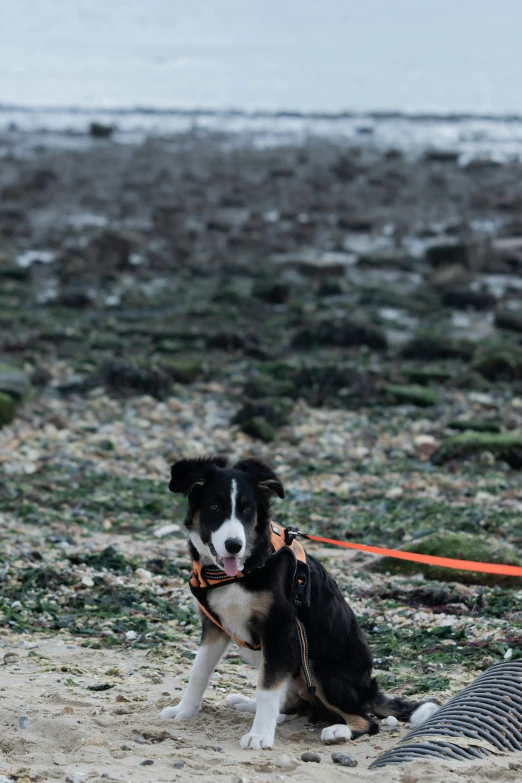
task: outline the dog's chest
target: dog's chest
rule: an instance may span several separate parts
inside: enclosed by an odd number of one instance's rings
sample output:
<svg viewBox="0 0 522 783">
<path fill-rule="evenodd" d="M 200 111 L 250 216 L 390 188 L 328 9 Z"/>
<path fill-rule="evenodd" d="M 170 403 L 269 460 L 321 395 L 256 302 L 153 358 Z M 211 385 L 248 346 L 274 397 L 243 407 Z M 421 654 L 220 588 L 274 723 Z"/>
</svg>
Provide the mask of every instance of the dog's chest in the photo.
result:
<svg viewBox="0 0 522 783">
<path fill-rule="evenodd" d="M 211 609 L 219 618 L 224 628 L 231 633 L 249 643 L 253 642 L 250 626 L 268 613 L 271 601 L 271 595 L 267 592 L 252 592 L 245 589 L 239 584 L 235 583 L 217 588 L 209 591 L 208 602 Z"/>
</svg>

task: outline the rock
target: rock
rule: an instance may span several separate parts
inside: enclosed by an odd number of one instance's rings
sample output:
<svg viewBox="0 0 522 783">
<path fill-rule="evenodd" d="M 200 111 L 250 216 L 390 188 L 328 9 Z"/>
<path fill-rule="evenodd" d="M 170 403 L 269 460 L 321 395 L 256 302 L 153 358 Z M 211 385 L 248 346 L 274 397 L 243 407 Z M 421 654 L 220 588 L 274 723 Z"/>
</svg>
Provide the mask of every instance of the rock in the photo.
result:
<svg viewBox="0 0 522 783">
<path fill-rule="evenodd" d="M 431 390 L 421 386 L 411 385 L 386 384 L 383 389 L 383 393 L 398 404 L 408 403 L 422 407 L 426 407 L 438 404 L 439 398 L 437 394 Z"/>
<path fill-rule="evenodd" d="M 305 762 L 311 762 L 320 763 L 321 761 L 321 756 L 317 753 L 309 751 L 301 753 L 301 760 Z"/>
<path fill-rule="evenodd" d="M 24 730 L 28 728 L 29 724 L 29 718 L 26 716 L 22 716 L 18 718 L 18 725 L 21 730 Z"/>
<path fill-rule="evenodd" d="M 461 359 L 465 360 L 470 359 L 473 354 L 474 348 L 472 343 L 464 341 L 457 341 L 443 335 L 436 335 L 420 334 L 415 337 L 402 348 L 401 355 L 405 358 L 422 360 L 426 362 L 432 360 L 455 359 Z"/>
<path fill-rule="evenodd" d="M 371 404 L 377 400 L 376 388 L 373 379 L 352 368 L 329 364 L 304 367 L 295 373 L 294 380 L 298 397 L 305 399 L 308 404 L 314 407 L 319 407 L 323 406 L 355 408 Z"/>
<path fill-rule="evenodd" d="M 259 374 L 251 378 L 245 385 L 243 390 L 245 395 L 250 398 L 268 398 L 291 397 L 295 395 L 295 385 L 293 380 L 274 379 L 267 375 L 263 374 Z"/>
<path fill-rule="evenodd" d="M 448 288 L 442 294 L 442 302 L 444 306 L 459 309 L 466 309 L 471 308 L 478 311 L 483 311 L 495 308 L 497 301 L 496 297 L 486 291 L 477 291 L 467 288 Z"/>
<path fill-rule="evenodd" d="M 15 416 L 16 405 L 14 399 L 10 395 L 0 391 L 0 428 L 9 424 L 12 422 Z"/>
<path fill-rule="evenodd" d="M 160 366 L 174 382 L 185 384 L 190 384 L 200 378 L 203 372 L 204 365 L 201 359 L 180 359 L 161 360 Z"/>
<path fill-rule="evenodd" d="M 469 271 L 461 263 L 452 263 L 435 268 L 429 279 L 430 284 L 435 288 L 442 290 L 453 287 L 464 287 L 470 283 L 471 276 Z"/>
<path fill-rule="evenodd" d="M 150 766 L 154 764 L 154 761 L 150 759 L 147 759 L 140 762 L 140 766 Z"/>
<path fill-rule="evenodd" d="M 499 237 L 491 241 L 490 253 L 501 265 L 506 267 L 506 271 L 510 270 L 514 271 L 518 269 L 522 266 L 522 236 L 510 236 L 506 237 Z"/>
<path fill-rule="evenodd" d="M 478 432 L 501 433 L 501 426 L 499 422 L 492 420 L 480 420 L 458 419 L 448 422 L 447 427 L 450 428 L 462 431 L 472 430 Z"/>
<path fill-rule="evenodd" d="M 176 769 L 180 769 L 184 768 L 185 764 L 185 761 L 181 760 L 179 760 L 173 764 L 173 768 Z"/>
<path fill-rule="evenodd" d="M 243 421 L 240 426 L 241 431 L 255 439 L 263 440 L 265 442 L 271 442 L 275 440 L 276 436 L 276 429 L 262 416 L 254 416 L 253 418 Z"/>
<path fill-rule="evenodd" d="M 16 400 L 23 398 L 30 388 L 29 379 L 25 372 L 12 365 L 0 362 L 0 392 L 7 394 Z"/>
<path fill-rule="evenodd" d="M 404 551 L 420 553 L 435 556 L 479 562 L 501 563 L 515 565 L 522 565 L 518 552 L 514 547 L 491 536 L 476 536 L 461 532 L 453 532 L 448 530 L 431 534 L 403 547 Z M 376 570 L 380 572 L 409 574 L 422 573 L 426 579 L 448 582 L 456 582 L 492 585 L 497 584 L 518 586 L 517 578 L 470 571 L 463 571 L 434 566 L 428 566 L 409 561 L 383 557 L 369 567 L 370 570 Z"/>
<path fill-rule="evenodd" d="M 90 123 L 89 129 L 89 133 L 91 137 L 100 139 L 102 138 L 106 139 L 111 137 L 114 131 L 114 126 L 105 124 L 98 122 L 94 121 Z"/>
<path fill-rule="evenodd" d="M 132 247 L 131 242 L 125 235 L 111 231 L 107 231 L 94 239 L 87 247 L 85 251 L 85 259 L 88 269 L 93 269 L 102 274 L 108 275 L 114 272 L 125 270 L 130 267 L 130 256 Z"/>
<path fill-rule="evenodd" d="M 243 336 L 235 333 L 218 332 L 208 336 L 206 340 L 206 348 L 223 350 L 229 352 L 233 352 L 244 349 L 246 346 L 246 342 Z"/>
<path fill-rule="evenodd" d="M 509 330 L 517 332 L 522 332 L 522 310 L 511 310 L 501 309 L 496 312 L 494 324 L 497 328 Z"/>
<path fill-rule="evenodd" d="M 371 325 L 348 319 L 327 319 L 301 329 L 293 336 L 292 343 L 293 348 L 308 350 L 322 346 L 335 347 L 344 347 L 364 345 L 377 350 L 383 350 L 387 348 L 387 341 L 383 331 Z"/>
<path fill-rule="evenodd" d="M 372 269 L 382 269 L 391 268 L 406 271 L 415 271 L 418 265 L 417 259 L 410 257 L 403 251 L 393 248 L 388 248 L 370 253 L 361 254 L 358 258 L 356 267 Z"/>
<path fill-rule="evenodd" d="M 395 727 L 399 726 L 399 722 L 395 716 L 389 716 L 385 718 L 380 722 L 384 725 L 391 727 Z"/>
<path fill-rule="evenodd" d="M 15 653 L 9 652 L 4 654 L 3 661 L 4 665 L 8 665 L 19 662 L 19 656 Z"/>
<path fill-rule="evenodd" d="M 286 754 L 281 754 L 276 761 L 276 766 L 282 769 L 295 769 L 296 765 L 293 761 L 290 756 Z"/>
<path fill-rule="evenodd" d="M 494 341 L 495 342 L 486 343 L 479 345 L 476 350 L 471 365 L 471 369 L 478 372 L 489 381 L 494 382 L 510 382 L 522 378 L 522 346 L 516 345 L 508 342 Z"/>
<path fill-rule="evenodd" d="M 170 380 L 164 371 L 146 366 L 141 367 L 133 365 L 125 361 L 115 360 L 107 362 L 102 366 L 100 374 L 103 382 L 109 389 L 124 394 L 146 394 L 161 400 L 168 396 L 171 387 Z"/>
<path fill-rule="evenodd" d="M 318 297 L 328 297 L 341 295 L 343 292 L 343 288 L 339 281 L 335 280 L 326 279 L 321 281 L 317 290 Z"/>
<path fill-rule="evenodd" d="M 86 776 L 82 773 L 69 773 L 65 779 L 65 783 L 84 783 L 85 779 Z"/>
<path fill-rule="evenodd" d="M 428 161 L 440 163 L 454 163 L 458 161 L 460 153 L 455 150 L 431 149 L 426 151 L 424 155 L 424 159 Z"/>
<path fill-rule="evenodd" d="M 241 426 L 245 422 L 257 417 L 263 417 L 272 427 L 277 428 L 289 423 L 289 414 L 293 406 L 293 402 L 291 399 L 284 397 L 279 398 L 275 397 L 268 397 L 253 401 L 247 400 L 243 406 L 236 414 L 232 420 L 232 424 L 237 424 Z"/>
<path fill-rule="evenodd" d="M 284 304 L 288 301 L 290 293 L 290 287 L 285 283 L 275 282 L 277 283 L 272 283 L 263 281 L 255 284 L 252 291 L 252 295 L 257 298 L 272 304 Z"/>
<path fill-rule="evenodd" d="M 443 383 L 453 377 L 453 373 L 446 368 L 435 365 L 429 365 L 425 367 L 402 367 L 400 373 L 407 381 L 422 385 L 428 386 L 434 383 L 437 384 Z"/>
<path fill-rule="evenodd" d="M 333 752 L 331 755 L 332 760 L 335 764 L 339 764 L 346 767 L 354 767 L 359 764 L 355 758 L 343 753 L 339 752 Z"/>
<path fill-rule="evenodd" d="M 431 245 L 426 251 L 425 255 L 426 259 L 431 266 L 436 267 L 452 264 L 461 264 L 466 268 L 469 264 L 469 257 L 467 244 L 459 243 Z"/>
<path fill-rule="evenodd" d="M 179 533 L 181 529 L 179 525 L 175 524 L 169 524 L 156 529 L 153 531 L 153 535 L 158 538 L 163 538 L 171 535 L 175 533 Z"/>
<path fill-rule="evenodd" d="M 442 442 L 441 446 L 431 455 L 431 462 L 436 465 L 442 465 L 451 460 L 467 457 L 484 451 L 488 451 L 495 455 L 498 459 L 508 463 L 513 468 L 517 470 L 522 469 L 522 435 L 518 434 L 504 433 L 474 432 L 466 431 L 458 435 L 448 438 Z"/>
</svg>

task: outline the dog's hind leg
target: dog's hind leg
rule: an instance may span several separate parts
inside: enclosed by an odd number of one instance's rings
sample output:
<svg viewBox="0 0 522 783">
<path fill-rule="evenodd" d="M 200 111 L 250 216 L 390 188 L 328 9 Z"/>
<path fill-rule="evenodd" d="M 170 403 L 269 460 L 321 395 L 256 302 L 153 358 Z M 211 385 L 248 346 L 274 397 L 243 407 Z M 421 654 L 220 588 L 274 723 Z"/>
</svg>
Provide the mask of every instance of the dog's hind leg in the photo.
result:
<svg viewBox="0 0 522 783">
<path fill-rule="evenodd" d="M 342 665 L 337 665 L 331 661 L 316 661 L 312 662 L 317 686 L 316 695 L 328 713 L 338 716 L 344 723 L 339 722 L 326 727 L 321 734 L 321 740 L 326 744 L 335 744 L 359 737 L 364 734 L 375 734 L 380 730 L 376 721 L 366 712 L 362 703 L 359 685 Z"/>
<path fill-rule="evenodd" d="M 160 718 L 165 719 L 183 720 L 194 716 L 200 710 L 203 696 L 213 671 L 227 648 L 231 638 L 208 621 L 203 623 L 202 644 L 198 651 L 192 667 L 188 686 L 180 702 L 175 707 L 168 707 L 161 712 Z"/>
</svg>

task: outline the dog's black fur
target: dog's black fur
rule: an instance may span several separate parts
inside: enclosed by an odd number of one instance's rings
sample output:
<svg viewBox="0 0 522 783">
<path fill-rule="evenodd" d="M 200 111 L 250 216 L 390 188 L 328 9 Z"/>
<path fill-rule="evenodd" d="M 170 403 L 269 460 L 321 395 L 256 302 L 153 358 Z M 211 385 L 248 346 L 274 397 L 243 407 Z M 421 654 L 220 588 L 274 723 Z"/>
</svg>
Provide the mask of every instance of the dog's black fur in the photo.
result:
<svg viewBox="0 0 522 783">
<path fill-rule="evenodd" d="M 274 556 L 270 539 L 271 495 L 284 496 L 284 488 L 276 474 L 265 464 L 255 459 L 242 460 L 231 468 L 226 457 L 220 455 L 200 459 L 179 460 L 172 468 L 169 490 L 187 495 L 189 505 L 184 524 L 193 538 L 190 544 L 190 556 L 197 561 L 203 557 L 193 541 L 211 548 L 211 535 L 235 512 L 230 507 L 230 489 L 232 478 L 236 481 L 238 492 L 238 510 L 236 515 L 243 525 L 248 545 L 248 554 L 242 568 L 247 574 L 237 583 L 250 594 L 269 591 L 271 599 L 267 613 L 254 613 L 247 624 L 252 643 L 261 643 L 263 661 L 260 683 L 267 690 L 278 687 L 283 680 L 290 678 L 294 691 L 284 711 L 295 711 L 313 701 L 335 715 L 337 723 L 347 723 L 354 736 L 379 731 L 375 717 L 393 716 L 407 721 L 419 704 L 404 698 L 390 698 L 381 692 L 372 672 L 372 656 L 355 616 L 334 580 L 316 558 L 307 553 L 311 582 L 310 607 L 297 609 L 292 600 L 291 586 L 295 564 L 293 556 L 285 546 Z M 301 675 L 299 649 L 296 631 L 296 615 L 303 623 L 308 634 L 310 660 L 317 691 L 317 697 L 309 698 Z M 204 616 L 202 643 L 216 631 L 216 627 Z M 220 617 L 221 623 L 227 627 L 227 617 Z"/>
</svg>

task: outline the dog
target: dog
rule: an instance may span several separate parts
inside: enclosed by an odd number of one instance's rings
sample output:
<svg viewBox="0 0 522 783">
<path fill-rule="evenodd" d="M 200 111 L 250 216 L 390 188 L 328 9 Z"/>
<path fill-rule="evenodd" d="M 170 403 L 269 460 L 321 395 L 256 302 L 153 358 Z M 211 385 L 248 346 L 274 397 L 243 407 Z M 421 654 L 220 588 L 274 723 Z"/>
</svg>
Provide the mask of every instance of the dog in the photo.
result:
<svg viewBox="0 0 522 783">
<path fill-rule="evenodd" d="M 185 692 L 178 705 L 164 709 L 160 717 L 179 721 L 191 718 L 200 710 L 203 696 L 213 671 L 233 639 L 243 645 L 243 657 L 259 670 L 255 700 L 241 695 L 229 695 L 225 702 L 234 710 L 256 713 L 251 730 L 240 739 L 240 748 L 257 750 L 273 747 L 276 725 L 289 713 L 316 707 L 335 722 L 322 730 L 322 743 L 335 744 L 366 734 L 374 734 L 380 729 L 376 719 L 389 716 L 418 725 L 439 709 L 433 701 L 420 703 L 384 695 L 372 674 L 372 656 L 354 614 L 337 585 L 318 560 L 306 552 L 299 572 L 295 548 L 284 543 L 274 551 L 274 531 L 284 534 L 271 519 L 271 497 L 284 498 L 284 485 L 270 467 L 257 459 L 244 459 L 231 466 L 227 457 L 218 455 L 194 459 L 181 459 L 172 466 L 169 490 L 187 496 L 188 507 L 184 523 L 189 535 L 189 546 L 195 569 L 212 585 L 204 590 L 194 575 L 191 580 L 202 613 L 202 637 Z"/>
</svg>

